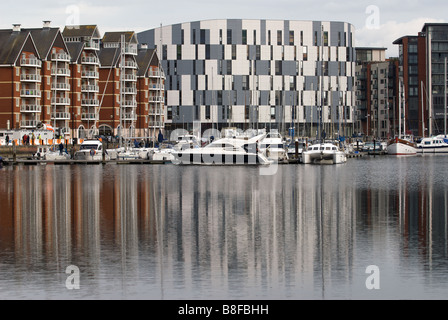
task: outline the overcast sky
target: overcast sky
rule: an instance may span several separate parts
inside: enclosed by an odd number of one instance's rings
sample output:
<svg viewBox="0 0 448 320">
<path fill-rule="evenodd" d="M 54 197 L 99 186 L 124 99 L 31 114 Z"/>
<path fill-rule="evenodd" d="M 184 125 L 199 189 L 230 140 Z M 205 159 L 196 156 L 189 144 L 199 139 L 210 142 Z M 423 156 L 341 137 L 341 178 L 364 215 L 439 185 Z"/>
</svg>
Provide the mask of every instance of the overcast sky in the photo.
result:
<svg viewBox="0 0 448 320">
<path fill-rule="evenodd" d="M 3 9 L 0 14 L 0 28 L 11 28 L 13 24 L 18 23 L 25 27 L 42 27 L 42 20 L 51 20 L 53 26 L 63 27 L 72 24 L 96 24 L 102 34 L 108 31 L 132 30 L 138 32 L 165 25 L 202 20 L 217 19 L 263 19 L 345 21 L 355 25 L 355 46 L 387 47 L 387 56 L 397 56 L 399 48 L 391 43 L 398 38 L 405 35 L 416 35 L 426 22 L 448 22 L 448 0 L 386 0 L 374 1 L 352 0 L 329 1 L 311 0 L 218 0 L 125 0 L 121 1 L 109 0 L 90 1 L 56 0 L 2 0 Z"/>
</svg>

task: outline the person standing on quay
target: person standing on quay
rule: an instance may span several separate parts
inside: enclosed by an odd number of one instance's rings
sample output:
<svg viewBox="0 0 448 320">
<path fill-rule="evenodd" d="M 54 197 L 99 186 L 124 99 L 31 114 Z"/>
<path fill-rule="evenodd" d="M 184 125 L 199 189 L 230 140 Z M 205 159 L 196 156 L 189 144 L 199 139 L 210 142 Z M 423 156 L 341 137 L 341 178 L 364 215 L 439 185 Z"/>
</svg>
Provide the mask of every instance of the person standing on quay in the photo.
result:
<svg viewBox="0 0 448 320">
<path fill-rule="evenodd" d="M 10 141 L 9 135 L 6 135 L 5 140 L 5 145 L 8 146 L 9 144 L 9 139 Z"/>
</svg>

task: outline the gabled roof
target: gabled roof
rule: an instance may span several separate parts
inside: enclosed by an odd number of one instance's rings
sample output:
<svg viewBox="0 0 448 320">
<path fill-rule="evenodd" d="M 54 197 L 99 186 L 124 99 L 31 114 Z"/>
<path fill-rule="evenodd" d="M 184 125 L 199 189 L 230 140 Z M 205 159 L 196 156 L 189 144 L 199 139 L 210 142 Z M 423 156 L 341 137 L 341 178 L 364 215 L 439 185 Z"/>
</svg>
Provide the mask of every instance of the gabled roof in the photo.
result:
<svg viewBox="0 0 448 320">
<path fill-rule="evenodd" d="M 28 32 L 17 32 L 10 30 L 0 30 L 0 65 L 15 65 L 20 56 L 24 48 L 28 45 L 31 50 L 31 47 L 36 54 L 36 57 L 40 59 L 39 53 L 34 42 L 30 33 Z"/>
<path fill-rule="evenodd" d="M 147 73 L 148 70 L 150 66 L 159 66 L 159 61 L 156 50 L 152 49 L 139 49 L 137 57 L 136 55 L 136 59 L 138 66 L 138 76 L 140 77 L 144 77 Z"/>
<path fill-rule="evenodd" d="M 136 35 L 134 31 L 128 31 L 124 32 L 106 32 L 102 40 L 104 44 L 105 43 L 120 43 L 121 41 L 121 36 L 125 34 L 125 41 L 126 43 L 130 43 L 137 44 L 138 42 Z"/>
<path fill-rule="evenodd" d="M 81 55 L 85 45 L 83 42 L 74 42 L 72 43 L 67 43 L 66 45 L 70 54 L 71 58 L 71 62 L 74 63 L 80 62 Z"/>
<path fill-rule="evenodd" d="M 121 52 L 120 48 L 102 48 L 99 53 L 98 56 L 100 61 L 100 65 L 103 67 L 109 67 L 113 66 L 113 67 L 117 66 L 120 59 Z"/>
<path fill-rule="evenodd" d="M 61 33 L 59 28 L 40 28 L 38 29 L 22 29 L 21 32 L 27 32 L 31 33 L 33 39 L 39 52 L 41 59 L 46 60 L 50 60 L 49 56 L 53 47 L 55 43 L 59 40 L 59 45 L 65 49 L 68 53 L 68 50 L 64 41 Z"/>
<path fill-rule="evenodd" d="M 64 28 L 63 35 L 65 37 L 90 37 L 95 39 L 99 39 L 101 38 L 100 33 L 96 25 L 77 25 L 75 26 L 67 26 Z"/>
</svg>

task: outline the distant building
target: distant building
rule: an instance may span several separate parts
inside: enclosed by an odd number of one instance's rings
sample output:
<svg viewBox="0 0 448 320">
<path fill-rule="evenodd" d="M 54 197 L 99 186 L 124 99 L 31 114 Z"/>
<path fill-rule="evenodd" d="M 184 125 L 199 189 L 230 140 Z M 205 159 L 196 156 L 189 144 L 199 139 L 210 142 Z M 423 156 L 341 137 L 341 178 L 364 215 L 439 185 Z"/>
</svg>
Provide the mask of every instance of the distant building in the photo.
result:
<svg viewBox="0 0 448 320">
<path fill-rule="evenodd" d="M 386 59 L 386 48 L 364 47 L 357 47 L 356 52 L 356 100 L 357 123 L 356 127 L 365 137 L 386 139 L 394 135 L 395 130 L 394 121 L 396 120 L 395 111 L 399 101 L 398 90 L 398 64 L 396 59 Z"/>
<path fill-rule="evenodd" d="M 406 117 L 406 123 L 412 133 L 418 136 L 424 136 L 440 134 L 445 132 L 446 96 L 445 84 L 447 80 L 445 76 L 445 61 L 448 57 L 448 23 L 426 23 L 423 27 L 421 32 L 417 35 L 403 36 L 393 42 L 399 46 L 400 76 L 404 84 L 404 93 L 407 112 Z"/>
<path fill-rule="evenodd" d="M 322 110 L 322 120 L 327 136 L 343 131 L 350 136 L 353 132 L 355 99 L 354 94 L 355 59 L 354 44 L 354 28 L 350 23 L 338 22 L 266 20 L 237 20 L 228 19 L 191 22 L 162 27 L 138 33 L 139 42 L 148 44 L 149 48 L 156 48 L 166 75 L 167 130 L 182 128 L 192 130 L 198 128 L 203 132 L 210 128 L 237 127 L 244 130 L 251 128 L 277 128 L 284 132 L 293 127 L 297 136 L 316 136 L 320 121 L 319 110 Z"/>
</svg>

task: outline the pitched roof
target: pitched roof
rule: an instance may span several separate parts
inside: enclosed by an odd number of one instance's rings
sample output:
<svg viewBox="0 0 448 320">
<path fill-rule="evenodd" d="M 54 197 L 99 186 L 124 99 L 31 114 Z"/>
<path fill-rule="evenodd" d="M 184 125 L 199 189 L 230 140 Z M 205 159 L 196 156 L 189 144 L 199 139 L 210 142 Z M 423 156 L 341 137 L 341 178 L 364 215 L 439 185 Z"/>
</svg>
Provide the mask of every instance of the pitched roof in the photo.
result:
<svg viewBox="0 0 448 320">
<path fill-rule="evenodd" d="M 128 43 L 138 43 L 135 32 L 131 31 L 127 31 L 125 32 L 106 32 L 104 35 L 103 40 L 102 38 L 103 43 L 120 43 L 121 41 L 121 36 L 125 34 L 125 42 Z"/>
<path fill-rule="evenodd" d="M 72 43 L 67 43 L 66 45 L 70 54 L 71 58 L 71 62 L 75 63 L 78 62 L 81 57 L 81 54 L 84 48 L 85 44 L 82 42 L 74 42 Z"/>
<path fill-rule="evenodd" d="M 99 53 L 98 55 L 100 62 L 101 67 L 106 67 L 117 66 L 118 62 L 120 58 L 121 51 L 120 48 L 102 48 Z"/>
<path fill-rule="evenodd" d="M 27 32 L 31 33 L 32 37 L 39 52 L 41 59 L 49 59 L 49 54 L 51 54 L 51 50 L 53 46 L 56 41 L 58 36 L 60 33 L 60 28 L 40 28 L 38 29 L 22 29 L 21 32 Z M 62 40 L 61 44 L 65 46 L 65 44 Z"/>
<path fill-rule="evenodd" d="M 11 30 L 0 30 L 0 65 L 14 65 L 18 59 L 23 49 L 28 42 L 32 45 L 37 54 L 39 58 L 39 54 L 29 32 L 15 32 Z"/>
<path fill-rule="evenodd" d="M 76 26 L 67 26 L 64 28 L 63 35 L 65 37 L 82 37 L 101 38 L 100 34 L 96 25 L 78 25 Z"/>
<path fill-rule="evenodd" d="M 150 66 L 157 66 L 159 65 L 159 61 L 156 50 L 152 49 L 139 49 L 137 57 L 136 55 L 136 59 L 138 66 L 138 76 L 142 77 L 145 76 Z"/>
</svg>

